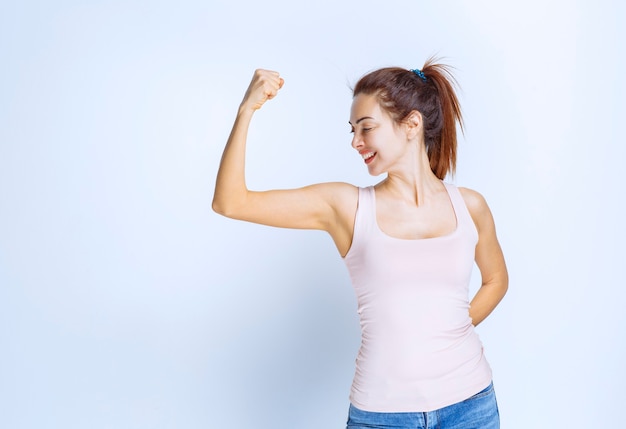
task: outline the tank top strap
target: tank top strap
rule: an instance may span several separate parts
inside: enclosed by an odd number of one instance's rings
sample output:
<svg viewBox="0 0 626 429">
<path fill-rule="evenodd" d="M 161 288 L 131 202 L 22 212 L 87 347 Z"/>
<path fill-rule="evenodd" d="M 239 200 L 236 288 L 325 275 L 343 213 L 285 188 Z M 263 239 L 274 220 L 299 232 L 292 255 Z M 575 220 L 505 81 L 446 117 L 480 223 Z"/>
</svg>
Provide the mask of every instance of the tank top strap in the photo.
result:
<svg viewBox="0 0 626 429">
<path fill-rule="evenodd" d="M 358 203 L 355 215 L 353 236 L 351 246 L 345 257 L 346 259 L 350 259 L 352 255 L 365 245 L 370 237 L 375 225 L 375 215 L 374 192 L 374 188 L 371 186 L 366 188 L 360 187 L 358 189 Z"/>
<path fill-rule="evenodd" d="M 460 192 L 455 185 L 443 182 L 449 194 L 457 219 L 458 228 L 468 232 L 478 238 L 478 235 L 475 224 Z"/>
<path fill-rule="evenodd" d="M 359 188 L 359 199 L 357 213 L 357 219 L 355 219 L 355 226 L 358 223 L 364 232 L 369 232 L 375 225 L 376 208 L 375 203 L 374 186 L 369 186 L 364 188 Z"/>
</svg>

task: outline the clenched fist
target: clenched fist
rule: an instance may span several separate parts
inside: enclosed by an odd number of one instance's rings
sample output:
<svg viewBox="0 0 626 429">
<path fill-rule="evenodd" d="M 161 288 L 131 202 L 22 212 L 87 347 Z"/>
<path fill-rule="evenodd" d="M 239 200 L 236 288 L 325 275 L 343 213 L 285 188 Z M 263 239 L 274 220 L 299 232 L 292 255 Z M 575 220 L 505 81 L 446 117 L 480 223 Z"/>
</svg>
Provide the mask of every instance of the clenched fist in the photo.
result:
<svg viewBox="0 0 626 429">
<path fill-rule="evenodd" d="M 247 90 L 241 105 L 243 108 L 257 110 L 261 108 L 266 101 L 275 97 L 279 89 L 283 87 L 284 81 L 280 76 L 278 72 L 267 70 L 257 69 Z"/>
</svg>

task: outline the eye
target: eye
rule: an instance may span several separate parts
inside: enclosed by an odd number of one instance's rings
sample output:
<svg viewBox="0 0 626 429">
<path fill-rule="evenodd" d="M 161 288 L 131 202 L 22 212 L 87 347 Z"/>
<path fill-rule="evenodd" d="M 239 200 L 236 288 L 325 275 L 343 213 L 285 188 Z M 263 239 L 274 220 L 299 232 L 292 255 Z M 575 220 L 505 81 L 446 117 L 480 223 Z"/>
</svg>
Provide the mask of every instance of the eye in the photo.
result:
<svg viewBox="0 0 626 429">
<path fill-rule="evenodd" d="M 368 128 L 363 128 L 363 132 L 368 132 L 372 130 L 374 128 L 370 127 Z"/>
</svg>

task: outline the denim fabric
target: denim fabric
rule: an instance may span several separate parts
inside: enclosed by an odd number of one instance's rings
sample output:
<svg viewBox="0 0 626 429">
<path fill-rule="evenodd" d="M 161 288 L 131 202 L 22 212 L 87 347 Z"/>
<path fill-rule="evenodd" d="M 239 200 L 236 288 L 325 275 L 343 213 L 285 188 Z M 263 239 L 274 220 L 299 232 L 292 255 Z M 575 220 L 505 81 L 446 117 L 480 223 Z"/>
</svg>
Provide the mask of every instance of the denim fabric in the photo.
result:
<svg viewBox="0 0 626 429">
<path fill-rule="evenodd" d="M 364 411 L 350 405 L 347 429 L 499 429 L 499 413 L 493 384 L 490 384 L 487 388 L 463 401 L 431 412 L 415 412 L 385 413 Z"/>
</svg>

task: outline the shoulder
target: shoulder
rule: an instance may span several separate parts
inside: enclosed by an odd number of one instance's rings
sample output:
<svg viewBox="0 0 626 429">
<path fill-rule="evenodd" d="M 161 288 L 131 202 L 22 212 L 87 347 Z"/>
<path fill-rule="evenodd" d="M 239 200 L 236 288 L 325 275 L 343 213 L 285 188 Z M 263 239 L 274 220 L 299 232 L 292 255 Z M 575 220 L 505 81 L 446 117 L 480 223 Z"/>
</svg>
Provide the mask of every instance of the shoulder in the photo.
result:
<svg viewBox="0 0 626 429">
<path fill-rule="evenodd" d="M 486 208 L 488 209 L 487 203 L 483 195 L 476 191 L 475 190 L 463 187 L 457 187 L 462 197 L 470 212 L 475 211 L 480 211 Z"/>
<path fill-rule="evenodd" d="M 332 193 L 332 200 L 338 214 L 347 217 L 348 221 L 352 222 L 358 204 L 359 196 L 359 188 L 351 184 L 339 182 L 331 183 L 329 189 Z"/>
<path fill-rule="evenodd" d="M 491 212 L 485 199 L 481 193 L 471 189 L 462 187 L 457 187 L 467 207 L 474 222 L 479 230 L 483 229 L 493 223 Z"/>
<path fill-rule="evenodd" d="M 331 207 L 335 213 L 339 213 L 348 214 L 354 210 L 358 202 L 359 188 L 351 184 L 343 182 L 328 182 L 306 186 L 308 187 L 302 188 L 311 196 L 316 195 L 326 202 Z"/>
</svg>

